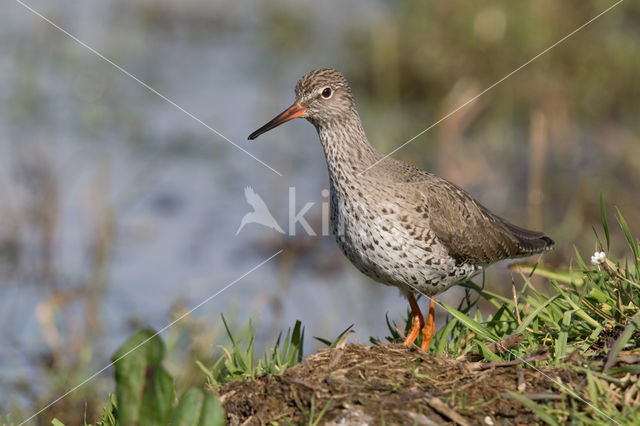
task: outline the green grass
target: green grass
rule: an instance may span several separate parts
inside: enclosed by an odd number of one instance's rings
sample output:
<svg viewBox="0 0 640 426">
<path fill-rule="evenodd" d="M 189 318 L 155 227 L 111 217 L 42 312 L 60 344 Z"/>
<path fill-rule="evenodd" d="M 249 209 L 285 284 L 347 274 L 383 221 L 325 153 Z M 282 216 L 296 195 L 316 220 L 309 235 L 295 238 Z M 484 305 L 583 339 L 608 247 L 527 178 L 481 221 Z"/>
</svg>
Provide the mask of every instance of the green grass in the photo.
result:
<svg viewBox="0 0 640 426">
<path fill-rule="evenodd" d="M 231 343 L 230 347 L 221 347 L 223 354 L 210 368 L 198 360 L 197 365 L 205 374 L 212 387 L 216 388 L 224 384 L 237 380 L 253 380 L 257 377 L 264 374 L 281 374 L 288 368 L 302 361 L 303 356 L 304 328 L 300 321 L 296 321 L 293 329 L 289 329 L 283 339 L 281 331 L 273 347 L 265 352 L 262 358 L 256 360 L 254 353 L 254 347 L 256 332 L 250 320 L 247 332 L 247 343 L 243 344 L 234 337 L 224 316 L 221 316 L 224 326 Z"/>
<path fill-rule="evenodd" d="M 640 422 L 640 407 L 611 403 L 611 395 L 622 388 L 612 389 L 611 383 L 622 385 L 617 377 L 626 373 L 639 374 L 640 370 L 636 364 L 611 369 L 621 351 L 640 348 L 640 312 L 639 308 L 640 294 L 639 242 L 633 238 L 626 222 L 618 210 L 617 221 L 628 243 L 629 253 L 620 260 L 608 258 L 598 265 L 588 266 L 576 250 L 577 267 L 561 271 L 552 271 L 536 265 L 526 265 L 521 269 L 529 273 L 520 273 L 523 283 L 516 292 L 515 298 L 509 298 L 488 291 L 471 282 L 463 285 L 478 295 L 476 300 L 456 308 L 442 304 L 452 318 L 437 332 L 430 350 L 434 354 L 455 357 L 475 352 L 492 361 L 508 361 L 524 357 L 541 347 L 547 347 L 550 359 L 544 365 L 568 367 L 586 373 L 587 385 L 576 390 L 567 385 L 557 384 L 558 391 L 567 395 L 570 401 L 563 410 L 529 400 L 525 402 L 546 422 L 552 424 L 563 424 L 569 419 L 578 419 L 581 423 L 595 424 L 614 421 L 624 424 Z M 488 350 L 487 345 L 516 334 L 522 335 L 522 343 L 510 349 L 495 353 Z M 481 298 L 494 306 L 497 312 L 484 318 L 480 312 L 473 309 Z M 550 278 L 551 292 L 538 291 L 531 283 L 534 276 Z M 610 245 L 609 225 L 602 206 L 602 223 L 607 249 Z M 581 364 L 567 361 L 572 354 L 580 355 Z M 605 249 L 596 232 L 596 250 Z M 612 344 L 608 344 L 605 335 L 612 335 L 616 338 Z M 514 395 L 521 403 L 526 401 L 523 395 Z M 536 362 L 528 365 L 531 369 L 542 363 Z"/>
<path fill-rule="evenodd" d="M 436 345 L 431 349 L 438 354 L 460 355 L 477 348 L 477 344 L 492 342 L 514 334 L 522 334 L 524 338 L 523 344 L 501 355 L 501 359 L 506 360 L 522 356 L 540 346 L 548 346 L 554 363 L 558 363 L 571 352 L 577 349 L 584 355 L 591 355 L 590 347 L 598 340 L 603 331 L 621 328 L 635 329 L 635 321 L 631 320 L 638 312 L 640 293 L 640 270 L 637 266 L 638 242 L 633 240 L 621 215 L 619 219 L 624 233 L 628 236 L 634 266 L 630 267 L 626 258 L 618 263 L 609 258 L 599 266 L 587 266 L 576 251 L 579 277 L 574 270 L 561 271 L 550 271 L 540 267 L 525 265 L 531 272 L 527 274 L 521 273 L 523 283 L 513 299 L 486 290 L 471 282 L 463 284 L 466 288 L 474 290 L 478 295 L 478 299 L 483 299 L 495 307 L 496 313 L 483 319 L 480 313 L 470 314 L 478 301 L 455 308 L 442 304 L 453 318 L 436 335 Z M 534 275 L 557 277 L 549 281 L 553 291 L 548 293 L 537 290 L 530 281 Z M 626 339 L 620 342 L 619 350 L 628 343 L 639 344 L 638 337 L 629 332 Z M 470 339 L 469 330 L 475 333 Z"/>
<path fill-rule="evenodd" d="M 510 396 L 530 408 L 539 419 L 549 424 L 600 424 L 604 423 L 640 424 L 640 405 L 630 403 L 638 398 L 639 365 L 617 362 L 620 354 L 638 355 L 640 344 L 640 271 L 639 264 L 640 243 L 633 238 L 624 217 L 618 212 L 616 219 L 628 245 L 628 253 L 616 260 L 610 257 L 595 265 L 587 265 L 576 250 L 576 265 L 562 270 L 552 270 L 539 265 L 521 264 L 514 267 L 520 277 L 521 284 L 514 288 L 514 297 L 506 297 L 492 292 L 472 282 L 464 283 L 468 294 L 457 307 L 441 304 L 451 316 L 438 331 L 429 350 L 435 356 L 455 358 L 473 354 L 482 361 L 507 362 L 525 358 L 535 353 L 545 353 L 544 357 L 522 363 L 523 368 L 538 369 L 567 368 L 583 375 L 582 383 L 563 383 L 552 377 L 548 377 L 555 392 L 563 395 L 565 399 L 545 402 L 535 401 L 523 394 L 508 392 Z M 284 334 L 280 334 L 273 345 L 260 356 L 255 355 L 256 328 L 250 323 L 242 338 L 238 338 L 223 315 L 222 319 L 230 343 L 210 365 L 197 362 L 211 388 L 216 388 L 236 380 L 250 381 L 264 374 L 280 374 L 303 360 L 304 328 L 299 321 Z M 136 351 L 141 365 L 153 365 L 168 389 L 171 382 L 161 366 L 164 349 L 156 336 L 154 352 Z M 382 339 L 370 339 L 373 344 L 401 341 L 411 324 L 409 315 L 401 328 L 387 317 L 389 335 Z M 103 417 L 97 424 L 106 426 L 115 425 L 119 413 L 116 407 L 123 402 L 111 395 Z M 306 424 L 319 424 L 331 402 L 321 407 L 311 406 L 310 410 L 301 409 Z M 602 206 L 602 229 L 605 245 L 595 231 L 596 251 L 607 251 L 610 246 L 610 228 Z M 120 381 L 135 375 L 135 362 L 115 366 L 118 379 L 117 396 L 122 390 Z M 193 389 L 186 392 L 176 407 L 166 409 L 166 416 L 177 416 L 181 405 L 187 406 L 189 397 L 203 398 Z M 330 348 L 342 344 L 352 329 L 350 325 L 333 340 L 315 338 Z M 496 343 L 517 335 L 521 341 L 517 345 L 496 350 Z M 495 307 L 495 313 L 485 316 L 476 308 L 481 300 Z M 531 281 L 540 276 L 549 286 L 546 292 L 535 287 Z M 118 353 L 142 338 L 134 336 Z M 141 382 L 136 389 L 148 390 L 148 386 Z M 137 403 L 144 405 L 144 397 Z M 173 399 L 169 398 L 167 404 L 173 404 Z"/>
</svg>

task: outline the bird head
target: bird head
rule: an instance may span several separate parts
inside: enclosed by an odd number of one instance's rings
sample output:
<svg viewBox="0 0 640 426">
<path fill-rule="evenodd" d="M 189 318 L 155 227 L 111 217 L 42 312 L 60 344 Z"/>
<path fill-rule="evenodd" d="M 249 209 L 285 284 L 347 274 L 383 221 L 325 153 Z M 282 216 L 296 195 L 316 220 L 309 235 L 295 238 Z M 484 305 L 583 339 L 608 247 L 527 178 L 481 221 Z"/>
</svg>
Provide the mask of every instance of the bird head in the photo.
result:
<svg viewBox="0 0 640 426">
<path fill-rule="evenodd" d="M 323 123 L 334 121 L 339 121 L 356 111 L 350 88 L 344 76 L 339 72 L 333 69 L 326 68 L 312 71 L 302 77 L 295 86 L 296 99 L 292 105 L 273 119 L 250 135 L 248 139 L 253 140 L 262 134 L 282 124 L 295 118 L 305 118 L 317 127 Z"/>
</svg>

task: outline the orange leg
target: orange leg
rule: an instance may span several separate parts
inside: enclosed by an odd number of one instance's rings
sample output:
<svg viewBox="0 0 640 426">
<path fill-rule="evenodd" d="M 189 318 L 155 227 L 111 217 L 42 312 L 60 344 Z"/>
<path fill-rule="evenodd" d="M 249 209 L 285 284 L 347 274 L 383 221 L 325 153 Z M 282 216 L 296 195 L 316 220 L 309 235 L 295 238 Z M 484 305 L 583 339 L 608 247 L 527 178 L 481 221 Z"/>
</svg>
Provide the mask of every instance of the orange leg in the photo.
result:
<svg viewBox="0 0 640 426">
<path fill-rule="evenodd" d="M 422 344 L 421 346 L 422 350 L 426 352 L 435 333 L 435 299 L 433 296 L 430 300 L 430 304 L 427 324 L 421 329 L 422 335 Z"/>
<path fill-rule="evenodd" d="M 409 334 L 406 338 L 404 342 L 405 346 L 411 346 L 417 338 L 420 333 L 425 327 L 425 320 L 422 314 L 415 298 L 411 293 L 407 297 L 410 305 L 413 317 L 412 323 L 412 327 Z"/>
</svg>

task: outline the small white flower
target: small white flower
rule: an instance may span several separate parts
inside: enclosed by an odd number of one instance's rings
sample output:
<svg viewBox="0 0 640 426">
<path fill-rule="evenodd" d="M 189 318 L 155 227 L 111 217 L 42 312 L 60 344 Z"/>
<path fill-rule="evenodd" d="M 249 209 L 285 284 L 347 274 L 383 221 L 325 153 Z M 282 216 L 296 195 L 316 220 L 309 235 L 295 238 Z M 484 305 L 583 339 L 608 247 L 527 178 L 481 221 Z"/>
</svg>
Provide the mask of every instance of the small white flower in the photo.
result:
<svg viewBox="0 0 640 426">
<path fill-rule="evenodd" d="M 600 252 L 596 251 L 591 257 L 591 263 L 594 265 L 598 265 L 604 263 L 606 259 L 606 253 L 603 251 Z"/>
</svg>

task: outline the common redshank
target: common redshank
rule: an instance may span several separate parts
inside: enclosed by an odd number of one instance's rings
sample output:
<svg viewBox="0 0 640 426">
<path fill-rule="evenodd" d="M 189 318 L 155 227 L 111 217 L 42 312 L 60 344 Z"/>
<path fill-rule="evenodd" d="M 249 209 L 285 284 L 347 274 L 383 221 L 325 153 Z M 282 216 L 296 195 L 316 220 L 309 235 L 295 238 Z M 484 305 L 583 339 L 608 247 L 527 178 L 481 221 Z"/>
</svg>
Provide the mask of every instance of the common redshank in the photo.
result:
<svg viewBox="0 0 640 426">
<path fill-rule="evenodd" d="M 525 256 L 550 250 L 554 242 L 542 233 L 518 227 L 492 213 L 463 190 L 449 181 L 377 152 L 369 143 L 362 126 L 348 82 L 341 73 L 333 69 L 319 69 L 308 73 L 299 80 L 295 88 L 295 102 L 290 107 L 250 135 L 250 140 L 294 118 L 305 118 L 315 126 L 325 153 L 330 181 L 331 230 L 344 254 L 362 273 L 381 283 L 398 287 L 408 299 L 413 316 L 411 330 L 403 342 L 410 347 L 422 333 L 422 350 L 427 350 L 435 331 L 435 296 L 452 286 L 466 281 L 492 263 L 505 259 Z M 426 324 L 415 297 L 416 292 L 430 297 L 428 320 Z"/>
</svg>

